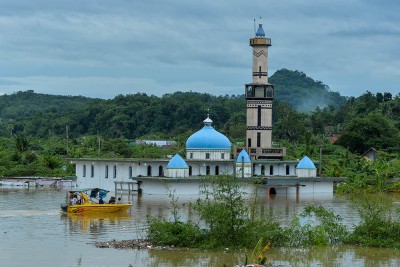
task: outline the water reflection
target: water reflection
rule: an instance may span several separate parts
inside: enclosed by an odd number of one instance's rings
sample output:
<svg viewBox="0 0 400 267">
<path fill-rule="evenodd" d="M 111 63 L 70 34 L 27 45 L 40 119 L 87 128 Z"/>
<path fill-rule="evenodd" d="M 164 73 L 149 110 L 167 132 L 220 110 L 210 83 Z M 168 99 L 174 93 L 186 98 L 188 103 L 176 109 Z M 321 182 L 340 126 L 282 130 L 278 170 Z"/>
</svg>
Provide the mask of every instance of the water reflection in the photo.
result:
<svg viewBox="0 0 400 267">
<path fill-rule="evenodd" d="M 61 218 L 66 221 L 69 227 L 68 229 L 70 234 L 88 233 L 93 236 L 101 235 L 102 233 L 106 233 L 108 228 L 119 226 L 122 226 L 124 229 L 129 222 L 132 218 L 130 212 L 121 212 L 119 213 L 95 214 L 69 214 L 61 213 Z"/>
<path fill-rule="evenodd" d="M 273 248 L 270 252 L 270 258 L 277 264 L 289 265 L 294 267 L 299 266 L 366 266 L 400 266 L 400 252 L 392 249 L 372 248 L 366 248 L 340 245 L 342 246 L 322 247 L 317 247 L 305 249 L 283 249 Z"/>
<path fill-rule="evenodd" d="M 122 266 L 199 266 L 233 266 L 244 261 L 244 253 L 235 253 L 213 252 L 198 250 L 178 251 L 129 250 L 101 249 L 94 246 L 95 241 L 123 240 L 139 238 L 144 238 L 148 216 L 172 219 L 171 203 L 167 196 L 161 195 L 124 196 L 124 201 L 131 201 L 133 205 L 129 213 L 106 216 L 96 216 L 62 215 L 59 210 L 60 204 L 65 199 L 65 191 L 38 189 L 8 189 L 0 188 L 0 249 L 2 257 L 2 265 L 9 266 Z M 275 265 L 292 266 L 400 266 L 400 252 L 394 249 L 362 248 L 350 246 L 336 246 L 327 248 L 289 249 L 272 248 L 269 252 L 269 257 Z M 298 198 L 290 195 L 278 195 L 268 198 L 260 193 L 259 202 L 260 208 L 264 215 L 277 217 L 283 224 L 290 221 L 293 216 L 303 211 L 304 207 L 311 204 L 324 206 L 343 218 L 349 228 L 359 220 L 358 212 L 354 205 L 345 197 L 317 195 L 303 195 Z M 198 195 L 188 196 L 176 196 L 179 207 L 179 217 L 183 220 L 189 218 L 196 219 L 187 203 L 194 202 Z M 398 206 L 400 202 L 400 194 L 388 196 L 388 199 Z M 69 251 L 61 254 L 60 251 Z"/>
</svg>

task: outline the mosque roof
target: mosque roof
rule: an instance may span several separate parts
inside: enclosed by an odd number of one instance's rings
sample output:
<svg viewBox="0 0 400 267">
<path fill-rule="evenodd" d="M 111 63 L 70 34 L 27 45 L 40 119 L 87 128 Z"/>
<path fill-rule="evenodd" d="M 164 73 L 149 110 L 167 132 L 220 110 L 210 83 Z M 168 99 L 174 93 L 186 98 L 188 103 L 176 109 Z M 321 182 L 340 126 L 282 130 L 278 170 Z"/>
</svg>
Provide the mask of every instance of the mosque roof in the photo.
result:
<svg viewBox="0 0 400 267">
<path fill-rule="evenodd" d="M 202 129 L 196 132 L 189 137 L 186 142 L 186 149 L 222 149 L 231 150 L 231 143 L 227 137 L 213 128 L 211 125 L 213 121 L 208 117 L 202 122 L 206 125 Z"/>
<path fill-rule="evenodd" d="M 303 158 L 298 164 L 296 168 L 299 169 L 316 169 L 315 165 L 314 164 L 309 157 L 305 156 Z"/>
<path fill-rule="evenodd" d="M 259 24 L 259 25 L 258 29 L 256 33 L 256 37 L 265 37 L 265 33 L 263 29 L 262 24 Z"/>
<path fill-rule="evenodd" d="M 178 154 L 176 154 L 169 162 L 167 165 L 167 168 L 172 169 L 185 169 L 189 168 L 188 166 L 182 157 Z"/>
<path fill-rule="evenodd" d="M 237 157 L 237 158 L 236 162 L 239 163 L 243 162 L 244 163 L 251 163 L 251 160 L 247 152 L 243 149 L 239 154 Z"/>
</svg>

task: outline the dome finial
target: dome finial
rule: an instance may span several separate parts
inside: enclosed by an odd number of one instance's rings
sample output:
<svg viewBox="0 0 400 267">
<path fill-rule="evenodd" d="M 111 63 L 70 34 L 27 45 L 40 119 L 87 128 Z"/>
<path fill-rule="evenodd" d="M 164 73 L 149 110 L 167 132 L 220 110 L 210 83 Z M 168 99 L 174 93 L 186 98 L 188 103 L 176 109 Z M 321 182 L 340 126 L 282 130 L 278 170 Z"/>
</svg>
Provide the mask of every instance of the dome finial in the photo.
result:
<svg viewBox="0 0 400 267">
<path fill-rule="evenodd" d="M 207 118 L 202 122 L 206 125 L 211 125 L 213 121 L 211 120 L 209 116 L 210 110 L 211 109 L 207 109 Z"/>
</svg>

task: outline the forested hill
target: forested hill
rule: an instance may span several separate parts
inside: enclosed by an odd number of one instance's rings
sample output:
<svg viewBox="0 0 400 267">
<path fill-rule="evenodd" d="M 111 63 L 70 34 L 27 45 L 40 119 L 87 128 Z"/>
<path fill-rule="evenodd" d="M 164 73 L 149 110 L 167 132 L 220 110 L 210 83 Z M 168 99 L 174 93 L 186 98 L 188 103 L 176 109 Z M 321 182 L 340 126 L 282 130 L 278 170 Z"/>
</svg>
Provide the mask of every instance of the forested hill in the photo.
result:
<svg viewBox="0 0 400 267">
<path fill-rule="evenodd" d="M 346 98 L 338 93 L 330 91 L 328 86 L 324 84 L 320 81 L 316 81 L 307 76 L 303 72 L 287 70 L 288 69 L 282 69 L 277 71 L 269 78 L 269 82 L 275 85 L 276 98 L 280 101 L 285 102 L 298 111 L 307 112 L 314 110 L 317 106 L 321 108 L 332 106 L 336 107 L 342 105 L 346 102 Z"/>
<path fill-rule="evenodd" d="M 171 136 L 190 133 L 202 126 L 202 122 L 205 118 L 207 109 L 210 109 L 215 128 L 227 134 L 233 138 L 239 138 L 244 134 L 245 108 L 245 102 L 242 94 L 235 96 L 220 96 L 191 92 L 177 92 L 159 97 L 144 94 L 120 95 L 111 100 L 97 99 L 78 96 L 61 96 L 35 93 L 30 90 L 25 92 L 18 92 L 14 94 L 0 96 L 0 135 L 5 136 L 15 133 L 23 133 L 28 136 L 44 137 L 58 135 L 65 135 L 67 126 L 70 135 L 75 137 L 87 134 L 100 134 L 111 137 L 137 138 L 145 135 Z M 270 77 L 270 82 L 275 84 L 277 101 L 285 102 L 298 111 L 312 111 L 318 106 L 322 108 L 328 105 L 336 107 L 345 102 L 345 98 L 334 92 L 330 92 L 328 87 L 321 82 L 313 80 L 301 72 L 283 69 L 278 71 Z"/>
</svg>

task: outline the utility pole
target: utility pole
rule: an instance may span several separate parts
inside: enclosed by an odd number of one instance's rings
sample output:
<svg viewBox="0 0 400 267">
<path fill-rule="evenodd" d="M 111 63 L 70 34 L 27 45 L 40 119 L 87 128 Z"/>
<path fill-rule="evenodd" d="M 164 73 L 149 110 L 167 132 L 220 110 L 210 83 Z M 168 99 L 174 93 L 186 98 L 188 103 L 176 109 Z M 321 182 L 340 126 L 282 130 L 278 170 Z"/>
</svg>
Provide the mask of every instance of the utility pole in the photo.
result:
<svg viewBox="0 0 400 267">
<path fill-rule="evenodd" d="M 67 146 L 67 156 L 69 156 L 69 125 L 66 125 L 66 136 L 67 142 L 66 140 Z"/>
<path fill-rule="evenodd" d="M 98 146 L 98 156 L 100 159 L 100 152 L 101 142 L 98 130 L 97 132 Z"/>
</svg>

